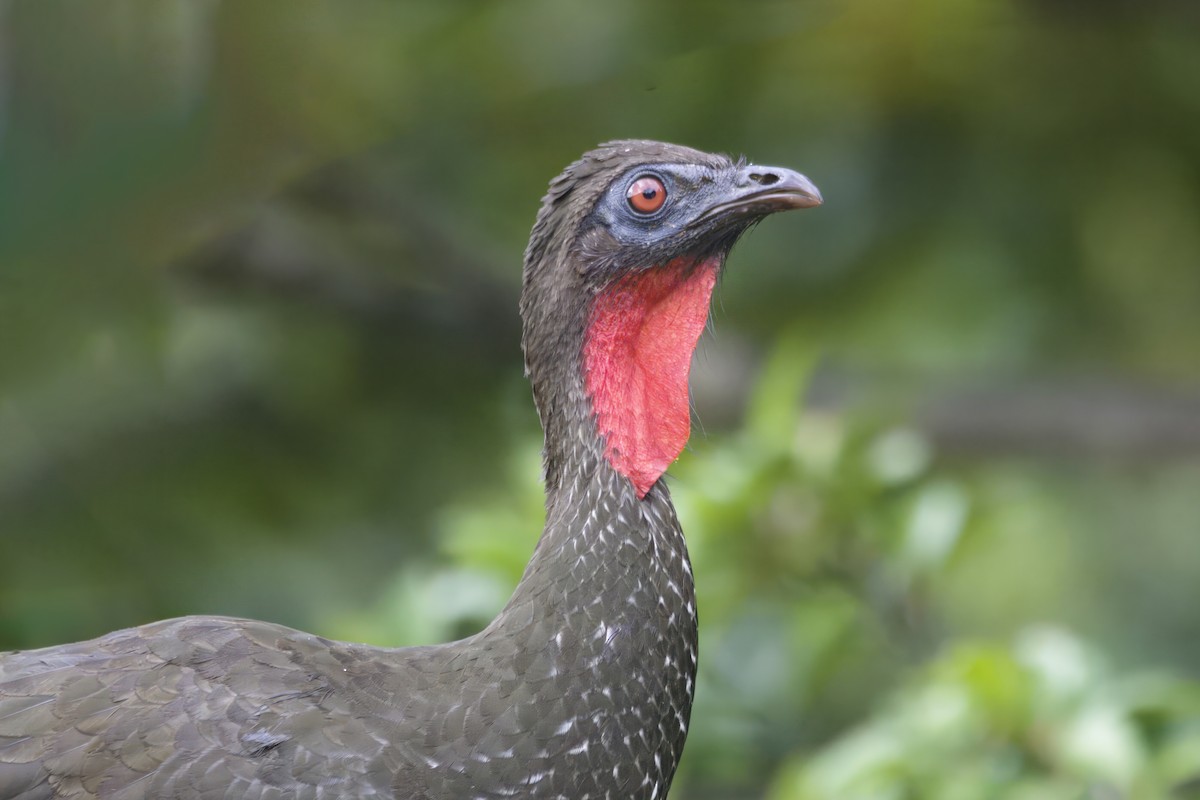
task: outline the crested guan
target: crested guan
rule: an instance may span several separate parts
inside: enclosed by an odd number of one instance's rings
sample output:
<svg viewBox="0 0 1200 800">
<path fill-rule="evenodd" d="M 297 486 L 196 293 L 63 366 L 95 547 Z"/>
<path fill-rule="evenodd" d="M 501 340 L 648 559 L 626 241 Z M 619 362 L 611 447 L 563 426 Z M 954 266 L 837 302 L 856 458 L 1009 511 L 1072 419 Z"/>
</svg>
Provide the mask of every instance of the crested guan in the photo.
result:
<svg viewBox="0 0 1200 800">
<path fill-rule="evenodd" d="M 511 599 L 491 624 L 474 636 L 448 644 L 390 649 L 339 642 L 264 622 L 218 617 L 186 617 L 115 632 L 92 641 L 0 655 L 0 799 L 47 798 L 423 798 L 664 798 L 687 735 L 697 660 L 696 607 L 688 553 L 662 474 L 686 443 L 690 425 L 687 379 L 691 355 L 708 316 L 711 292 L 738 235 L 771 212 L 820 204 L 817 189 L 800 174 L 652 141 L 615 141 L 588 152 L 550 183 L 525 252 L 522 303 L 524 360 L 545 434 L 546 523 L 526 570 Z"/>
</svg>

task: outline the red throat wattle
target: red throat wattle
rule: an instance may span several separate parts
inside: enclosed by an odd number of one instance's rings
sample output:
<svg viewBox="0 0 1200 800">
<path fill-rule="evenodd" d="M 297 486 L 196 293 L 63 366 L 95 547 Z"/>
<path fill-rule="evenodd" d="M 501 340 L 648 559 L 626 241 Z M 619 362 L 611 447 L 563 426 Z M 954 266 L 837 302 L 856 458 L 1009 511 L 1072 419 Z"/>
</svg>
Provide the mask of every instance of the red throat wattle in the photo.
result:
<svg viewBox="0 0 1200 800">
<path fill-rule="evenodd" d="M 642 498 L 685 447 L 690 431 L 688 379 L 692 354 L 707 321 L 711 297 L 721 262 L 719 255 L 697 263 L 681 259 L 622 278 L 596 296 L 588 322 L 583 351 L 586 390 L 591 399 L 600 433 L 606 437 L 606 456 L 614 468 L 630 479 Z"/>
</svg>

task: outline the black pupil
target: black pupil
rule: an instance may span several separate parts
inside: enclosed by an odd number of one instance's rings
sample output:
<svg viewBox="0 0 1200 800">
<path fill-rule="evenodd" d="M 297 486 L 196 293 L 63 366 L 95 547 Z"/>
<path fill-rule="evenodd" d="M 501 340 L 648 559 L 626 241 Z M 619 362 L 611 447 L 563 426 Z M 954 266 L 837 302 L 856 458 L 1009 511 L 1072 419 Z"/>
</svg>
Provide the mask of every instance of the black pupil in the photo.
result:
<svg viewBox="0 0 1200 800">
<path fill-rule="evenodd" d="M 657 194 L 657 189 L 653 187 L 648 187 L 642 190 L 642 197 L 646 200 L 652 200 Z"/>
</svg>

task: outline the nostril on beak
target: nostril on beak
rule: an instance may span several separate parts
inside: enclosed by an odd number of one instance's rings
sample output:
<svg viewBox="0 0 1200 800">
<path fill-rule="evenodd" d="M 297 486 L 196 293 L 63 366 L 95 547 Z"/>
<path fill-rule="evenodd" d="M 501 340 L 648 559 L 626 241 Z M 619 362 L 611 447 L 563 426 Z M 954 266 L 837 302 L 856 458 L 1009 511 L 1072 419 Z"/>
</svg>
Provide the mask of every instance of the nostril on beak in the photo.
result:
<svg viewBox="0 0 1200 800">
<path fill-rule="evenodd" d="M 780 178 L 777 174 L 767 172 L 765 173 L 752 173 L 748 176 L 751 181 L 763 186 L 769 186 L 779 182 Z"/>
</svg>

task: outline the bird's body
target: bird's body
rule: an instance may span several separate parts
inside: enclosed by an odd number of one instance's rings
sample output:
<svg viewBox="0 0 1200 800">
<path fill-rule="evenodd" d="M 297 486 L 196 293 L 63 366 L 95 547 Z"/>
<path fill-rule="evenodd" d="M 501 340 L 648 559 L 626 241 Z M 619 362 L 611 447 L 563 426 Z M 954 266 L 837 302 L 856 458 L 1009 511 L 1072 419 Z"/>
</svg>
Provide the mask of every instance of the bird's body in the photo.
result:
<svg viewBox="0 0 1200 800">
<path fill-rule="evenodd" d="M 710 293 L 724 256 L 741 230 L 770 211 L 815 204 L 819 198 L 806 180 L 788 171 L 757 172 L 719 156 L 652 142 L 615 142 L 586 155 L 551 184 L 527 251 L 523 305 L 526 362 L 546 434 L 547 519 L 543 535 L 511 600 L 492 623 L 477 635 L 448 644 L 392 649 L 336 642 L 261 621 L 192 616 L 119 631 L 92 641 L 0 656 L 0 800 L 286 798 L 663 798 L 670 784 L 687 735 L 697 662 L 695 595 L 685 542 L 661 475 L 687 439 L 687 363 L 706 318 Z M 642 214 L 626 185 L 647 174 L 684 202 L 688 191 L 709 192 L 680 219 Z M 617 218 L 628 201 L 632 224 Z"/>
</svg>

